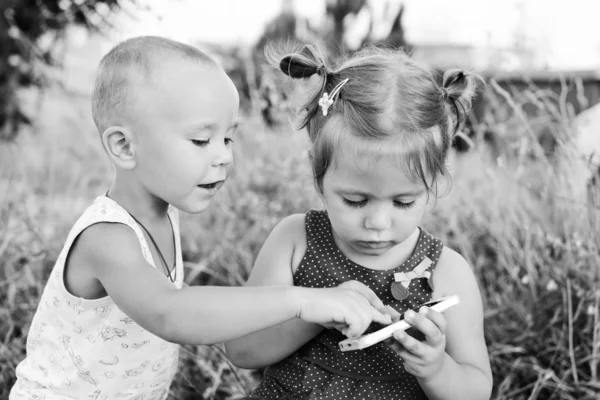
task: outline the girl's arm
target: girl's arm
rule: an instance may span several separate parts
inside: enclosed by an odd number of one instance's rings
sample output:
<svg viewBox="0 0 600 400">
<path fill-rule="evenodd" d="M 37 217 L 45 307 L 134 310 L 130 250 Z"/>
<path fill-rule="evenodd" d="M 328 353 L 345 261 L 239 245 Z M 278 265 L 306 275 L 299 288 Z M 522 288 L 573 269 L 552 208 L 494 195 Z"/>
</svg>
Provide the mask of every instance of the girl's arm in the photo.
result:
<svg viewBox="0 0 600 400">
<path fill-rule="evenodd" d="M 352 335 L 360 334 L 367 328 L 371 320 L 385 322 L 389 319 L 371 306 L 369 300 L 357 290 L 337 289 L 311 289 L 286 286 L 270 287 L 223 287 L 195 286 L 178 289 L 155 268 L 146 262 L 141 252 L 139 242 L 134 232 L 126 225 L 115 223 L 100 223 L 89 227 L 81 233 L 69 256 L 79 260 L 73 267 L 89 271 L 95 282 L 99 282 L 120 309 L 142 327 L 170 342 L 194 344 L 213 344 L 232 339 L 298 317 L 309 322 L 322 323 L 336 322 L 348 325 Z M 358 313 L 352 307 L 358 307 Z"/>
<path fill-rule="evenodd" d="M 449 248 L 444 248 L 433 276 L 436 298 L 453 294 L 459 295 L 460 305 L 447 310 L 443 315 L 429 309 L 425 315 L 421 312 L 406 317 L 408 322 L 418 328 L 427 337 L 423 343 L 405 334 L 399 333 L 394 335 L 403 347 L 399 354 L 404 358 L 407 371 L 415 375 L 428 398 L 432 400 L 486 400 L 490 398 L 492 387 L 492 376 L 483 329 L 483 310 L 480 292 L 473 272 L 464 258 Z"/>
<path fill-rule="evenodd" d="M 273 364 L 287 357 L 315 336 L 322 330 L 323 326 L 310 323 L 295 318 L 278 325 L 245 336 L 225 343 L 227 354 L 234 365 L 244 368 L 259 368 Z M 272 231 L 260 250 L 246 286 L 267 286 L 276 285 L 293 286 L 293 275 L 306 250 L 306 240 L 304 223 L 305 217 L 303 213 L 286 217 Z"/>
</svg>

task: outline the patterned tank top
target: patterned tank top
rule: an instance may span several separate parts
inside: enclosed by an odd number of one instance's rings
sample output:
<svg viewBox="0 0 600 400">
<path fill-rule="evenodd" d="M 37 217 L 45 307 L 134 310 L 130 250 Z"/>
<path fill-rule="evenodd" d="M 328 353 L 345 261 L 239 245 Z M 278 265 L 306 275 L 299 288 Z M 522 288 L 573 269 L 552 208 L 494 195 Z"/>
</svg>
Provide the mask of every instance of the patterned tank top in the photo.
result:
<svg viewBox="0 0 600 400">
<path fill-rule="evenodd" d="M 414 376 L 410 375 L 404 368 L 402 359 L 384 343 L 379 343 L 360 351 L 343 352 L 339 350 L 338 343 L 346 337 L 337 330 L 331 329 L 322 332 L 290 356 L 267 369 L 263 380 L 255 391 L 255 395 L 268 399 L 355 400 L 396 400 L 427 399 Z M 401 313 L 431 300 L 432 290 L 426 278 L 412 279 L 408 288 L 409 296 L 399 301 L 392 296 L 390 289 L 395 273 L 412 271 L 427 256 L 432 262 L 429 270 L 433 273 L 443 247 L 442 242 L 421 229 L 416 245 L 410 257 L 396 268 L 382 271 L 369 269 L 355 263 L 345 256 L 334 242 L 329 219 L 325 211 L 311 211 L 306 214 L 305 224 L 307 241 L 306 252 L 294 276 L 294 285 L 309 287 L 334 287 L 346 281 L 357 280 L 371 288 L 385 304 L 391 306 Z M 380 324 L 372 324 L 367 333 L 381 328 Z"/>
<path fill-rule="evenodd" d="M 141 228 L 123 208 L 107 196 L 100 196 L 84 212 L 74 225 L 56 262 L 40 300 L 28 334 L 26 348 L 27 356 L 16 368 L 17 381 L 10 392 L 9 400 L 31 399 L 52 400 L 76 399 L 95 400 L 163 400 L 168 396 L 169 388 L 177 369 L 179 346 L 159 338 L 138 325 L 119 309 L 110 297 L 88 300 L 73 296 L 65 287 L 63 273 L 66 259 L 73 242 L 83 230 L 94 224 L 102 222 L 121 223 L 130 227 L 137 236 L 142 254 L 151 265 L 155 265 Z M 173 229 L 175 240 L 176 260 L 174 285 L 181 289 L 183 281 L 183 265 L 180 242 L 178 214 L 175 208 L 169 207 L 168 213 Z"/>
</svg>

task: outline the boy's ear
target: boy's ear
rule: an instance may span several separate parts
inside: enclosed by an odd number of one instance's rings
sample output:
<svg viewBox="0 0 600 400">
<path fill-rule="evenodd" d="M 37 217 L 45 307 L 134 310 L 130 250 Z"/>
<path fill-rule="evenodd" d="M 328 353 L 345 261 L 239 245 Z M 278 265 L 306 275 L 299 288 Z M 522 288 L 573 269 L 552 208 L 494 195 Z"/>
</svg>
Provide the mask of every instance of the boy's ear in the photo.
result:
<svg viewBox="0 0 600 400">
<path fill-rule="evenodd" d="M 103 145 L 111 160 L 116 166 L 125 169 L 133 169 L 136 165 L 134 136 L 129 129 L 119 126 L 111 126 L 104 131 L 101 137 Z"/>
</svg>

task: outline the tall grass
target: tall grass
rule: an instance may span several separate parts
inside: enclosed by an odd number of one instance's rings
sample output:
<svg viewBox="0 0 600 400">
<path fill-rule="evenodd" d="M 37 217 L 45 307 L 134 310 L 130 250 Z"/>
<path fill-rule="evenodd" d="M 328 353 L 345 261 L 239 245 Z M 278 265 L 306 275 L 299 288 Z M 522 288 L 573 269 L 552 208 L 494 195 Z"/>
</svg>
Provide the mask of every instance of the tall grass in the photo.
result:
<svg viewBox="0 0 600 400">
<path fill-rule="evenodd" d="M 491 156 L 484 146 L 477 145 L 469 154 L 452 157 L 453 184 L 449 195 L 440 198 L 425 222 L 425 228 L 462 254 L 471 263 L 479 280 L 485 307 L 485 332 L 494 373 L 494 399 L 596 399 L 600 397 L 598 370 L 600 358 L 599 278 L 600 256 L 598 204 L 590 206 L 568 167 L 574 158 L 566 156 L 570 116 L 560 112 L 549 126 L 560 144 L 551 157 L 538 147 L 536 127 L 521 113 L 523 99 L 510 97 L 509 112 L 488 125 L 500 133 L 501 151 Z M 111 172 L 85 111 L 87 100 L 54 93 L 43 105 L 35 132 L 23 132 L 17 144 L 0 147 L 0 398 L 6 398 L 14 378 L 14 367 L 24 357 L 26 333 L 45 281 L 72 223 L 94 197 L 107 190 Z M 188 284 L 240 285 L 244 282 L 260 247 L 270 229 L 285 215 L 320 206 L 309 173 L 305 134 L 284 126 L 276 131 L 268 131 L 251 115 L 244 120 L 235 144 L 235 172 L 209 210 L 199 215 L 182 215 L 183 246 Z M 236 369 L 227 363 L 219 346 L 183 346 L 180 372 L 172 389 L 173 399 L 227 399 L 242 395 L 256 384 L 260 372 Z M 540 107 L 550 108 L 540 94 L 532 91 L 529 95 L 539 99 Z"/>
</svg>

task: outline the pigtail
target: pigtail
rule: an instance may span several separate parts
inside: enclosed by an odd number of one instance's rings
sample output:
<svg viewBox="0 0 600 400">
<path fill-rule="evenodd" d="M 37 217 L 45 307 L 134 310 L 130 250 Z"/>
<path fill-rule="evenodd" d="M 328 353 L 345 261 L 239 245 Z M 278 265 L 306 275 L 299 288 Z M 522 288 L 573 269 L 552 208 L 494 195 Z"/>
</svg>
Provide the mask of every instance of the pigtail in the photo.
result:
<svg viewBox="0 0 600 400">
<path fill-rule="evenodd" d="M 478 75 L 464 70 L 456 69 L 452 69 L 445 72 L 443 76 L 441 91 L 442 91 L 442 97 L 451 104 L 455 117 L 455 126 L 454 133 L 456 133 L 468 114 L 472 107 L 472 103 L 475 97 L 480 85 L 485 84 L 482 78 Z"/>
<path fill-rule="evenodd" d="M 303 45 L 289 51 L 283 51 L 272 45 L 268 45 L 265 50 L 265 54 L 270 64 L 281 71 L 286 75 L 294 79 L 304 79 L 309 78 L 316 74 L 321 77 L 321 81 L 316 89 L 308 93 L 307 98 L 301 108 L 305 113 L 300 122 L 299 129 L 307 127 L 312 140 L 315 129 L 311 129 L 314 125 L 315 119 L 318 115 L 319 109 L 319 100 L 327 90 L 326 89 L 334 83 L 333 72 L 327 64 L 326 59 L 316 46 L 308 45 Z"/>
<path fill-rule="evenodd" d="M 285 74 L 293 78 L 301 79 L 310 77 L 315 74 L 322 75 L 320 76 L 326 75 L 327 68 L 324 63 L 322 55 L 311 45 L 304 45 L 296 51 L 279 57 L 278 68 Z"/>
</svg>

